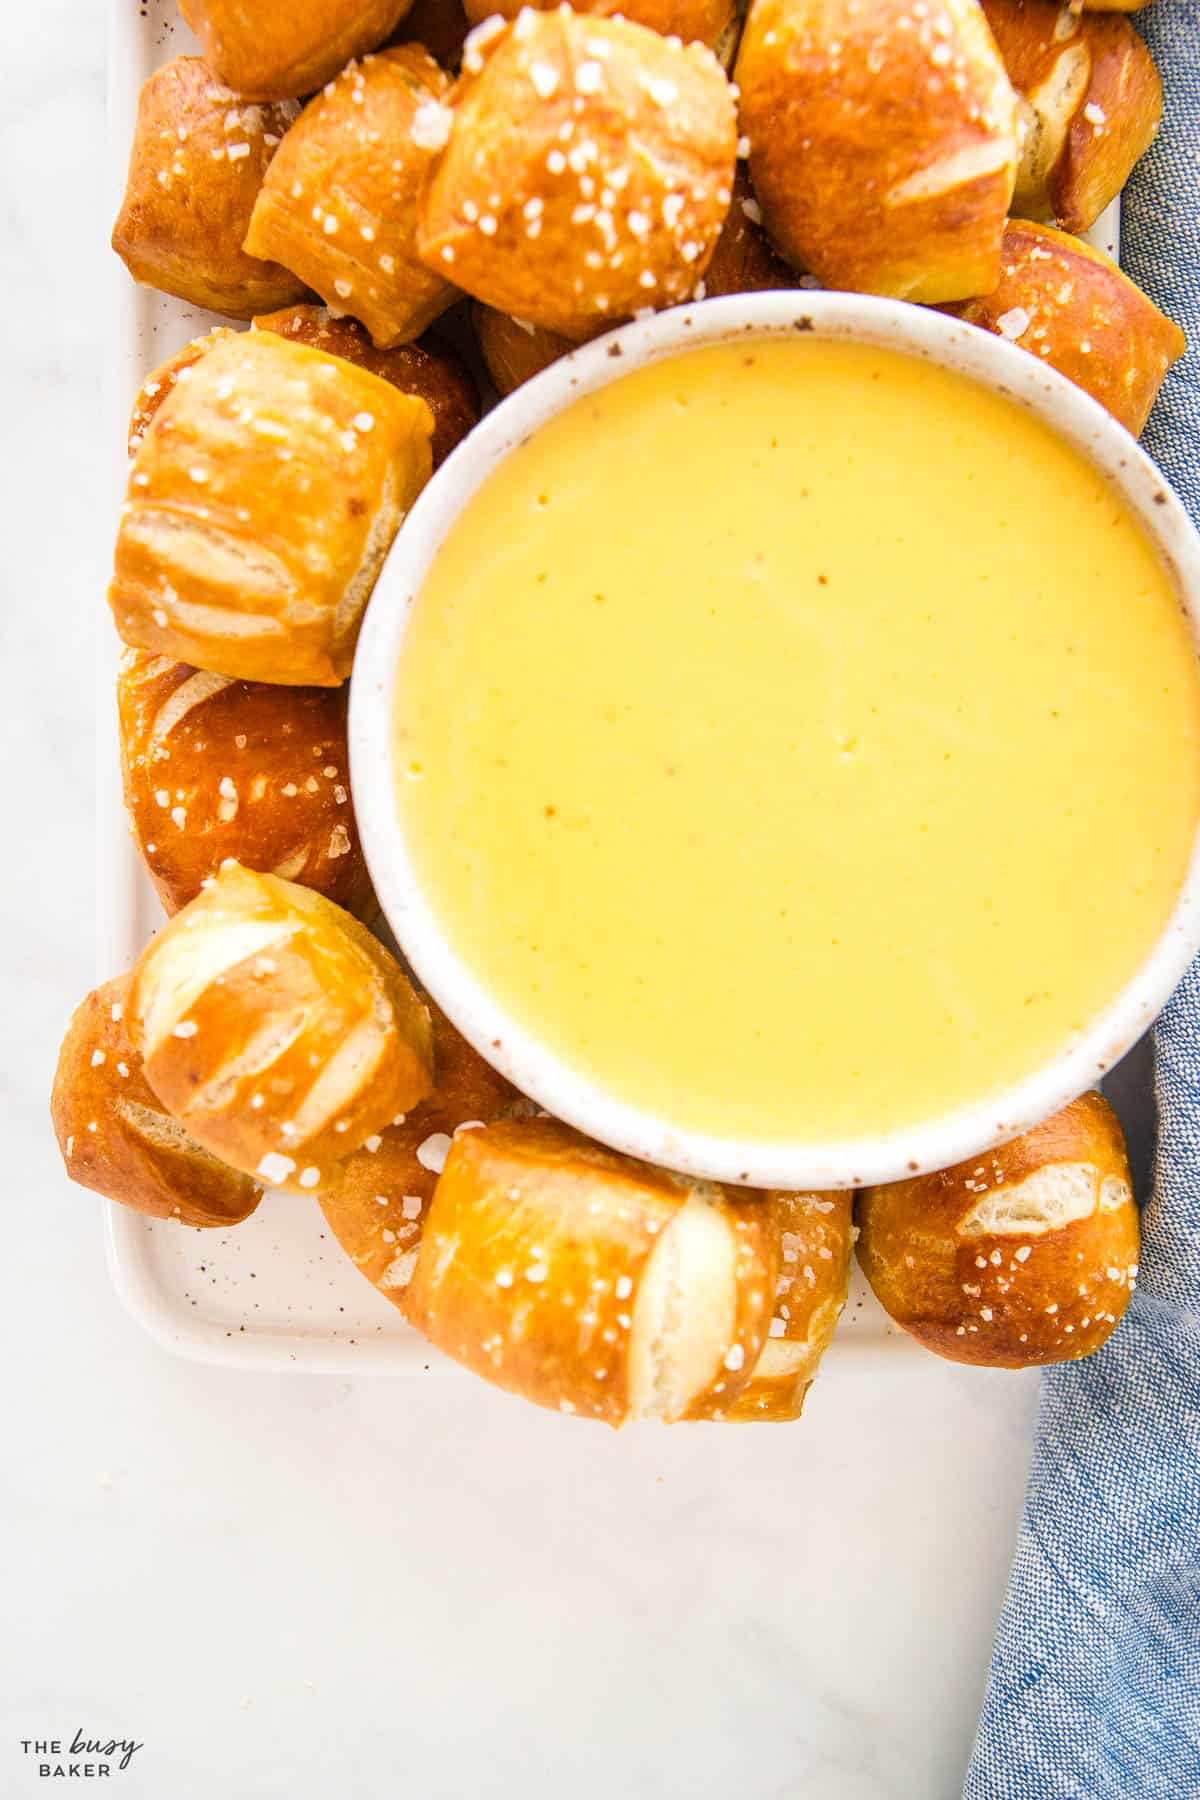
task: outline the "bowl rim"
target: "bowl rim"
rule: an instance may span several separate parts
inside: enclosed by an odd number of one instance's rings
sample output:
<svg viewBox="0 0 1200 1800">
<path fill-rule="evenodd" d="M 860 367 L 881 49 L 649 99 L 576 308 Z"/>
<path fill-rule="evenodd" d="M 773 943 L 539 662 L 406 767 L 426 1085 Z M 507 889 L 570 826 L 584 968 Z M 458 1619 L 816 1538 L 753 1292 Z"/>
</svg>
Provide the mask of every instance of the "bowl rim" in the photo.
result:
<svg viewBox="0 0 1200 1800">
<path fill-rule="evenodd" d="M 508 1012 L 454 950 L 416 880 L 394 796 L 392 714 L 395 677 L 411 607 L 441 541 L 476 491 L 510 452 L 571 403 L 642 366 L 706 345 L 744 338 L 791 338 L 796 332 L 877 345 L 936 362 L 1003 394 L 1047 424 L 1109 478 L 1147 531 L 1174 582 L 1200 663 L 1200 538 L 1163 475 L 1122 425 L 1072 382 L 1004 338 L 933 309 L 871 296 L 800 289 L 731 296 L 691 303 L 618 327 L 561 358 L 501 401 L 459 445 L 422 492 L 393 544 L 367 607 L 350 682 L 349 763 L 359 832 L 379 902 L 404 956 L 434 1000 L 481 1055 L 545 1110 L 613 1148 L 692 1176 L 739 1185 L 796 1190 L 860 1187 L 902 1179 L 957 1164 L 1020 1134 L 1093 1086 L 1130 1049 L 1166 1003 L 1200 945 L 1200 821 L 1177 904 L 1148 954 L 1120 992 L 1069 1042 L 1010 1087 L 902 1131 L 822 1142 L 743 1139 L 690 1131 L 616 1097 L 549 1049 Z"/>
</svg>

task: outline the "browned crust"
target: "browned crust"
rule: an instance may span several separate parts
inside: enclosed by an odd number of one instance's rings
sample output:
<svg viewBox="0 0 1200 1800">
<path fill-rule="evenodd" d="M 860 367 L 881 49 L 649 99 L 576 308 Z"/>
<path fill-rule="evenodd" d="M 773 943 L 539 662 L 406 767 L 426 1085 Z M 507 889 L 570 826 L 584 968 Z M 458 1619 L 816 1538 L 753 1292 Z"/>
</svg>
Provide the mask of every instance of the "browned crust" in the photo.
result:
<svg viewBox="0 0 1200 1800">
<path fill-rule="evenodd" d="M 878 1298 L 893 1319 L 929 1348 L 954 1361 L 997 1367 L 1019 1367 L 1078 1359 L 1093 1352 L 1107 1339 L 1128 1304 L 1137 1267 L 1139 1230 L 1123 1136 L 1117 1118 L 1102 1097 L 1091 1092 L 1013 1142 L 937 1174 L 864 1191 L 859 1197 L 857 1258 Z M 1097 1185 L 1108 1177 L 1130 1190 L 1125 1201 L 1051 1230 L 964 1232 L 963 1223 L 984 1198 L 1054 1165 L 1093 1166 Z"/>
<path fill-rule="evenodd" d="M 689 298 L 706 269 L 730 203 L 737 128 L 729 85 L 711 52 L 699 44 L 684 48 L 638 25 L 581 16 L 563 8 L 551 13 L 524 12 L 514 26 L 482 26 L 467 44 L 450 137 L 427 185 L 418 235 L 421 260 L 491 307 L 576 341 L 640 310 Z"/>
<path fill-rule="evenodd" d="M 771 238 L 792 264 L 813 273 L 824 285 L 928 302 L 967 297 L 996 286 L 1002 228 L 1011 197 L 1016 163 L 1015 106 L 996 48 L 973 0 L 956 0 L 916 17 L 908 0 L 829 0 L 756 0 L 745 28 L 736 66 L 742 130 L 749 140 L 750 170 Z"/>
<path fill-rule="evenodd" d="M 349 786 L 346 689 L 291 688 L 230 680 L 139 651 L 125 650 L 119 666 L 117 696 L 124 797 L 135 841 L 166 912 L 172 915 L 194 898 L 227 859 L 296 881 L 368 920 L 378 911 L 358 834 Z"/>
<path fill-rule="evenodd" d="M 320 1206 L 335 1238 L 357 1268 L 393 1303 L 403 1310 L 413 1263 L 448 1143 L 465 1126 L 536 1110 L 479 1055 L 436 1007 L 432 1007 L 435 1087 L 402 1121 L 389 1127 L 340 1166 L 332 1183 L 319 1194 Z"/>
<path fill-rule="evenodd" d="M 485 1378 L 542 1406 L 622 1425 L 630 1415 L 633 1321 L 643 1278 L 660 1235 L 695 1189 L 685 1180 L 605 1149 L 552 1120 L 507 1120 L 456 1137 L 430 1207 L 405 1306 L 408 1318 L 445 1352 Z M 763 1343 L 775 1274 L 770 1231 L 758 1196 L 715 1190 L 712 1202 L 737 1237 L 739 1306 L 726 1366 L 697 1404 L 702 1411 L 730 1405 L 746 1384 Z"/>
<path fill-rule="evenodd" d="M 215 1156 L 273 1185 L 314 1192 L 328 1180 L 335 1165 L 425 1096 L 432 1088 L 432 1035 L 428 1012 L 393 957 L 351 916 L 317 893 L 228 863 L 202 893 L 171 920 L 149 944 L 133 969 L 126 1027 L 143 1060 L 146 1078 L 164 1106 Z"/>
<path fill-rule="evenodd" d="M 588 16 L 602 18 L 619 17 L 665 36 L 676 36 L 685 43 L 700 42 L 717 51 L 728 35 L 736 17 L 735 0 L 573 0 L 573 10 Z M 495 6 L 488 0 L 466 0 L 466 11 L 471 24 L 475 25 L 496 14 L 511 21 L 516 18 L 526 0 L 502 0 Z M 556 9 L 559 0 L 531 0 L 536 10 L 549 12 Z"/>
<path fill-rule="evenodd" d="M 1149 51 L 1128 20 L 1116 14 L 1080 13 L 1054 0 L 982 0 L 1012 83 L 1025 100 L 1027 131 L 1012 209 L 1020 215 L 1055 222 L 1072 233 L 1087 230 L 1118 192 L 1155 135 L 1162 112 L 1161 83 Z"/>
<path fill-rule="evenodd" d="M 248 255 L 242 247 L 251 214 L 276 148 L 297 113 L 291 102 L 265 106 L 249 102 L 217 80 L 201 58 L 179 56 L 154 73 L 141 90 L 123 203 L 112 233 L 112 246 L 136 280 L 198 306 L 239 318 L 304 297 L 304 282 L 278 263 Z"/>
<path fill-rule="evenodd" d="M 410 44 L 383 51 L 352 64 L 310 102 L 288 134 L 259 192 L 245 241 L 255 255 L 272 257 L 291 269 L 331 307 L 360 319 L 376 345 L 385 348 L 417 338 L 452 302 L 456 291 L 442 271 L 431 271 L 416 255 L 417 210 L 424 179 L 448 128 L 449 115 L 441 105 L 449 90 L 449 78 L 421 46 Z"/>
<path fill-rule="evenodd" d="M 362 611 L 396 528 L 431 472 L 432 415 L 422 400 L 403 394 L 365 370 L 269 332 L 234 333 L 211 348 L 173 388 L 153 418 L 133 460 L 117 541 L 109 599 L 119 634 L 127 644 L 232 677 L 291 685 L 338 686 L 349 673 Z"/>
<path fill-rule="evenodd" d="M 1074 381 L 1136 436 L 1144 425 L 1168 370 L 1187 348 L 1184 334 L 1105 254 L 1050 226 L 1013 219 L 1005 230 L 1000 286 L 990 295 L 947 308 L 970 322 L 1007 338 Z"/>
<path fill-rule="evenodd" d="M 480 420 L 480 401 L 475 383 L 461 358 L 432 334 L 419 342 L 382 350 L 375 347 L 364 328 L 353 319 L 333 317 L 326 307 L 301 305 L 257 317 L 254 322 L 257 329 L 270 331 L 354 363 L 396 387 L 401 392 L 424 400 L 433 414 L 432 458 L 435 470 Z"/>
<path fill-rule="evenodd" d="M 73 1015 L 60 1050 L 51 1097 L 52 1124 L 69 1179 L 145 1215 L 196 1227 L 228 1227 L 248 1217 L 257 1207 L 263 1190 L 253 1180 L 220 1163 L 172 1122 L 143 1076 L 141 1061 L 129 1039 L 123 1017 L 130 978 L 126 976 L 110 981 L 88 995 Z"/>
<path fill-rule="evenodd" d="M 258 99 L 294 98 L 311 92 L 336 75 L 350 59 L 376 47 L 392 32 L 407 9 L 408 0 L 253 0 L 180 0 L 180 12 L 199 40 L 209 63 L 228 84 L 247 97 Z"/>
<path fill-rule="evenodd" d="M 576 347 L 571 340 L 476 302 L 471 309 L 471 320 L 482 359 L 499 394 L 504 397 Z"/>
</svg>

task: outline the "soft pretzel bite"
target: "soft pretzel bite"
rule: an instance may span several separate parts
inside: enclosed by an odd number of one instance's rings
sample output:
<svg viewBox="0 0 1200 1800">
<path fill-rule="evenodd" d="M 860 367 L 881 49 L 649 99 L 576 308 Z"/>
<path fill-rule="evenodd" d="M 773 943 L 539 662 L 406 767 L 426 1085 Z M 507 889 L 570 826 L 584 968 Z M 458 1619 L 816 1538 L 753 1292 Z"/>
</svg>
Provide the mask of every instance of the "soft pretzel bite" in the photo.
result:
<svg viewBox="0 0 1200 1800">
<path fill-rule="evenodd" d="M 619 1425 L 635 1418 L 721 1417 L 747 1385 L 766 1338 L 777 1272 L 775 1237 L 760 1196 L 683 1178 L 609 1151 L 552 1120 L 508 1119 L 454 1137 L 428 1215 L 402 1307 L 407 1317 L 442 1350 L 486 1378 L 541 1405 Z"/>
<path fill-rule="evenodd" d="M 638 25 L 580 15 L 564 7 L 546 14 L 525 9 L 511 26 L 490 20 L 469 39 L 448 142 L 427 183 L 417 241 L 421 260 L 491 307 L 577 341 L 642 309 L 660 307 L 690 297 L 708 265 L 731 200 L 737 130 L 730 87 L 712 53 L 701 45 L 681 46 Z"/>
<path fill-rule="evenodd" d="M 457 1133 L 507 1117 L 532 1114 L 537 1109 L 480 1056 L 432 1004 L 435 1087 L 427 1097 L 344 1162 L 318 1197 L 324 1216 L 341 1248 L 383 1295 L 403 1310 L 424 1224 L 439 1175 Z"/>
<path fill-rule="evenodd" d="M 172 915 L 194 898 L 227 859 L 301 883 L 364 918 L 378 911 L 357 832 L 349 784 L 345 689 L 290 687 L 237 681 L 143 652 L 126 649 L 119 665 L 117 692 L 124 797 L 134 837 L 163 906 Z"/>
<path fill-rule="evenodd" d="M 351 916 L 314 891 L 227 863 L 196 899 L 174 916 L 145 949 L 132 974 L 127 1011 L 129 1036 L 142 1056 L 147 1080 L 165 1107 L 214 1155 L 272 1185 L 310 1191 L 328 1179 L 333 1167 L 425 1096 L 432 1088 L 432 1034 L 428 1012 L 395 959 Z"/>
<path fill-rule="evenodd" d="M 1139 1224 L 1121 1127 L 1105 1099 L 1090 1092 L 1022 1137 L 947 1170 L 862 1192 L 858 1208 L 858 1259 L 877 1297 L 894 1320 L 929 1349 L 958 1362 L 1013 1368 L 1079 1359 L 1101 1347 L 1129 1303 L 1137 1271 Z"/>
<path fill-rule="evenodd" d="M 1162 86 L 1150 53 L 1126 17 L 1082 12 L 1057 0 L 983 0 L 983 7 L 1021 105 L 1024 133 L 1012 211 L 1023 217 L 1055 222 L 1072 233 L 1087 230 L 1118 192 L 1155 135 L 1162 113 Z"/>
<path fill-rule="evenodd" d="M 748 1385 L 724 1415 L 733 1422 L 780 1422 L 797 1420 L 846 1302 L 852 1247 L 852 1194 L 848 1191 L 821 1193 L 789 1193 L 774 1191 L 766 1198 L 779 1239 L 779 1263 L 775 1302 L 766 1340 Z"/>
<path fill-rule="evenodd" d="M 253 321 L 258 330 L 268 330 L 357 364 L 407 394 L 423 399 L 433 415 L 432 458 L 435 470 L 480 419 L 480 403 L 475 383 L 462 361 L 451 349 L 431 335 L 420 342 L 379 350 L 355 319 L 334 317 L 325 307 L 301 305 L 261 316 Z"/>
<path fill-rule="evenodd" d="M 416 255 L 417 210 L 424 177 L 449 130 L 450 112 L 442 103 L 450 88 L 450 79 L 421 46 L 409 43 L 353 62 L 308 105 L 284 142 L 257 198 L 245 243 L 253 255 L 273 257 L 295 272 L 331 306 L 362 321 L 375 344 L 384 348 L 416 338 L 456 297 L 446 272 L 423 265 Z"/>
<path fill-rule="evenodd" d="M 482 359 L 497 391 L 503 398 L 576 347 L 571 340 L 477 302 L 471 307 L 471 320 Z"/>
<path fill-rule="evenodd" d="M 998 279 L 1001 236 L 1013 189 L 1017 157 L 1016 102 L 977 0 L 941 0 L 915 11 L 910 0 L 754 0 L 736 63 L 742 130 L 748 141 L 750 171 L 771 239 L 788 260 L 826 285 L 927 303 L 989 292 Z"/>
<path fill-rule="evenodd" d="M 1005 230 L 1001 283 L 991 295 L 946 308 L 1038 356 L 1089 393 L 1135 436 L 1144 425 L 1168 370 L 1187 348 L 1183 333 L 1106 255 L 1068 234 L 1043 224 L 1011 220 Z"/>
<path fill-rule="evenodd" d="M 237 92 L 254 99 L 292 98 L 313 92 L 337 74 L 347 62 L 382 43 L 402 19 L 410 0 L 252 0 L 180 0 L 180 12 L 199 40 L 207 61 Z"/>
<path fill-rule="evenodd" d="M 573 0 L 573 10 L 590 17 L 606 19 L 617 17 L 667 36 L 678 37 L 683 43 L 702 42 L 718 53 L 728 41 L 737 19 L 736 0 Z M 490 0 L 465 0 L 467 16 L 474 26 L 495 15 L 514 21 L 522 9 L 523 0 L 502 0 L 494 6 Z M 547 12 L 555 10 L 559 0 L 531 0 L 535 10 Z"/>
<path fill-rule="evenodd" d="M 112 980 L 90 993 L 73 1014 L 60 1050 L 51 1097 L 52 1122 L 70 1180 L 146 1215 L 197 1227 L 230 1226 L 248 1217 L 259 1203 L 263 1189 L 251 1178 L 225 1165 L 198 1144 L 164 1108 L 144 1078 L 141 1061 L 129 1039 L 124 1021 L 129 977 Z"/>
<path fill-rule="evenodd" d="M 217 80 L 198 57 L 177 57 L 154 73 L 141 89 L 124 199 L 110 241 L 136 280 L 198 306 L 239 318 L 302 298 L 305 283 L 279 264 L 247 253 L 242 244 L 262 183 L 280 141 L 299 111 L 293 102 L 265 105 L 249 102 Z"/>
<path fill-rule="evenodd" d="M 233 677 L 296 685 L 338 685 L 349 673 L 362 612 L 399 524 L 431 472 L 432 415 L 425 403 L 352 364 L 265 331 L 235 333 L 213 346 L 178 380 L 149 424 L 133 460 L 117 541 L 109 598 L 119 635 L 130 645 Z"/>
</svg>

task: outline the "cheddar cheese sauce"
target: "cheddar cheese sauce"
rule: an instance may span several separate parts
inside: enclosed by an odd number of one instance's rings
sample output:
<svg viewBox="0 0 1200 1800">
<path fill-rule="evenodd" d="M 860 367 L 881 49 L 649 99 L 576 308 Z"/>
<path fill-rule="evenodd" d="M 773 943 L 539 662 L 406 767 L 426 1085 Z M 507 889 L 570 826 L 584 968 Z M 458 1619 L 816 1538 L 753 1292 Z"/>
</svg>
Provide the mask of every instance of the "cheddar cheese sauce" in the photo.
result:
<svg viewBox="0 0 1200 1800">
<path fill-rule="evenodd" d="M 723 343 L 641 368 L 572 405 L 513 453 L 464 507 L 416 599 L 398 670 L 395 708 L 397 803 L 417 875 L 453 947 L 514 1017 L 568 1063 L 617 1097 L 680 1127 L 726 1137 L 827 1142 L 924 1123 L 1012 1084 L 1077 1034 L 1136 972 L 1176 902 L 1200 817 L 1200 684 L 1187 627 L 1170 580 L 1134 515 L 1099 473 L 1017 404 L 940 367 L 893 351 L 800 337 Z"/>
</svg>

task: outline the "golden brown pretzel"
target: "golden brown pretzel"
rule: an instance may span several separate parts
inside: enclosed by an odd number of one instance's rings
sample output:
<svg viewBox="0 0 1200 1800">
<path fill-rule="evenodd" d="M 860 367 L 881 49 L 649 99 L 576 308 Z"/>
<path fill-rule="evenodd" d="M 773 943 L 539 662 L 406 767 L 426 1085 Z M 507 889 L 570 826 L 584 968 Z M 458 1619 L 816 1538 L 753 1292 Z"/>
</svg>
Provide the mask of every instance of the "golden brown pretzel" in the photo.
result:
<svg viewBox="0 0 1200 1800">
<path fill-rule="evenodd" d="M 1026 1134 L 1001 1147 L 936 1174 L 866 1190 L 859 1196 L 857 1256 L 880 1302 L 895 1320 L 927 1347 L 953 1360 L 1002 1368 L 1072 1360 L 1088 1355 L 1106 1341 L 1128 1304 L 1137 1270 L 1139 1227 L 1123 1137 L 1116 1117 L 1101 1096 L 1090 1092 Z"/>
<path fill-rule="evenodd" d="M 311 93 L 337 74 L 348 61 L 382 43 L 404 15 L 409 0 L 250 0 L 180 0 L 180 12 L 200 41 L 207 61 L 236 91 L 255 99 L 289 98 Z"/>
<path fill-rule="evenodd" d="M 227 858 L 309 887 L 367 920 L 378 911 L 357 831 L 349 785 L 346 690 L 281 686 L 237 681 L 141 651 L 125 650 L 120 661 L 117 692 L 124 797 L 135 840 L 166 912 L 173 914 L 194 898 Z"/>
<path fill-rule="evenodd" d="M 313 1192 L 348 1155 L 421 1100 L 433 1084 L 430 1016 L 398 964 L 356 920 L 321 896 L 287 881 L 228 865 L 152 939 L 133 970 L 128 1000 L 128 1030 L 151 1086 L 166 1108 L 214 1155 L 272 1185 Z"/>
<path fill-rule="evenodd" d="M 417 243 L 423 262 L 490 306 L 577 341 L 644 308 L 659 307 L 689 297 L 706 269 L 728 210 L 735 164 L 736 130 L 730 87 L 711 52 L 699 44 L 684 48 L 640 26 L 575 14 L 565 7 L 551 13 L 523 12 L 512 26 L 489 21 L 468 39 L 462 79 L 455 91 L 449 140 L 427 185 Z"/>
<path fill-rule="evenodd" d="M 259 193 L 245 242 L 252 254 L 273 257 L 293 271 L 331 306 L 362 321 L 377 346 L 387 347 L 414 339 L 452 303 L 456 291 L 445 272 L 424 266 L 416 254 L 417 210 L 425 175 L 448 130 L 450 114 L 444 104 L 450 80 L 419 44 L 388 49 L 351 65 L 310 102 L 286 138 Z"/>
<path fill-rule="evenodd" d="M 512 1119 L 460 1133 L 453 1141 L 429 1211 L 402 1307 L 409 1319 L 446 1353 L 488 1379 L 538 1404 L 619 1425 L 633 1418 L 722 1417 L 746 1387 L 766 1339 L 777 1274 L 777 1241 L 761 1197 L 689 1180 L 607 1150 L 552 1120 Z"/>
<path fill-rule="evenodd" d="M 123 203 L 112 233 L 112 245 L 136 280 L 199 306 L 239 318 L 304 297 L 304 282 L 279 264 L 247 254 L 242 246 L 255 202 L 276 148 L 299 110 L 291 101 L 266 106 L 248 102 L 216 79 L 203 60 L 179 56 L 154 73 L 142 87 Z"/>
<path fill-rule="evenodd" d="M 914 13 L 910 0 L 754 0 L 736 64 L 742 130 L 748 142 L 750 170 L 771 238 L 787 259 L 826 285 L 928 303 L 988 292 L 998 279 L 1001 236 L 1013 189 L 1017 154 L 1015 99 L 976 0 L 955 0 Z"/>
<path fill-rule="evenodd" d="M 363 369 L 268 332 L 235 333 L 209 349 L 176 384 L 154 416 L 133 459 L 109 596 L 118 632 L 126 643 L 232 677 L 299 685 L 337 685 L 348 676 L 363 609 L 394 534 L 431 470 L 432 415 L 423 401 L 406 395 Z"/>
<path fill-rule="evenodd" d="M 946 309 L 1005 338 L 1042 359 L 1092 395 L 1135 435 L 1141 431 L 1168 370 L 1187 348 L 1182 331 L 1103 253 L 1048 225 L 1012 219 L 1005 229 L 1001 282 L 992 294 Z"/>
<path fill-rule="evenodd" d="M 249 1216 L 257 1206 L 263 1190 L 253 1179 L 228 1167 L 200 1146 L 164 1109 L 145 1079 L 140 1058 L 129 1041 L 124 1016 L 130 978 L 122 976 L 91 992 L 73 1014 L 60 1050 L 51 1097 L 52 1122 L 67 1172 L 73 1181 L 143 1214 L 196 1227 L 230 1226 Z"/>
<path fill-rule="evenodd" d="M 1057 0 L 983 0 L 984 9 L 1012 82 L 1021 97 L 1024 137 L 1012 211 L 1023 217 L 1057 222 L 1071 233 L 1088 229 L 1119 190 L 1156 133 L 1162 109 L 1161 83 L 1149 51 L 1128 20 L 1118 15 L 1081 13 Z"/>
</svg>

